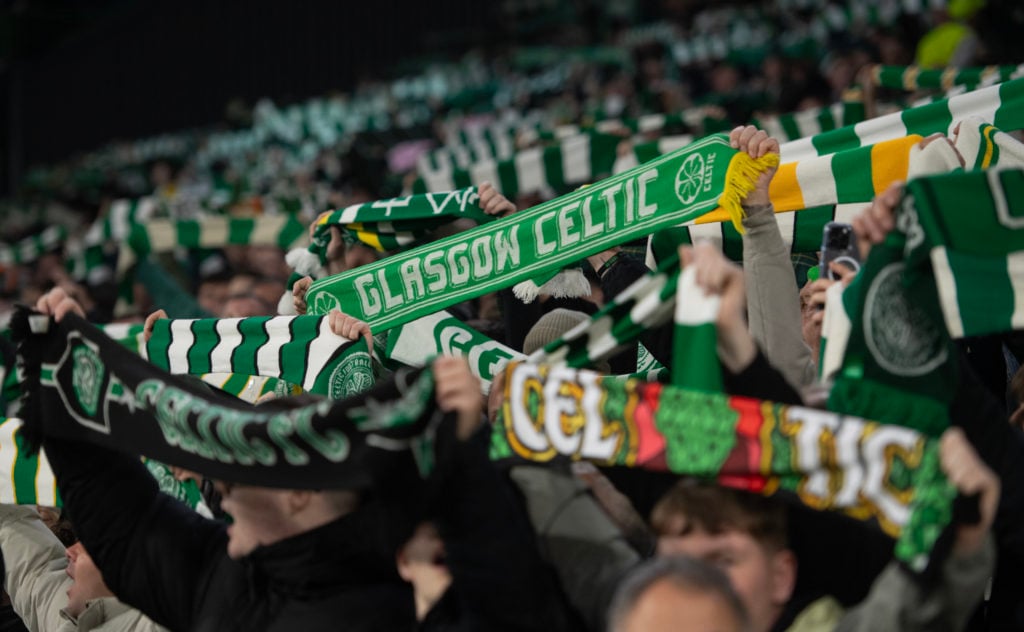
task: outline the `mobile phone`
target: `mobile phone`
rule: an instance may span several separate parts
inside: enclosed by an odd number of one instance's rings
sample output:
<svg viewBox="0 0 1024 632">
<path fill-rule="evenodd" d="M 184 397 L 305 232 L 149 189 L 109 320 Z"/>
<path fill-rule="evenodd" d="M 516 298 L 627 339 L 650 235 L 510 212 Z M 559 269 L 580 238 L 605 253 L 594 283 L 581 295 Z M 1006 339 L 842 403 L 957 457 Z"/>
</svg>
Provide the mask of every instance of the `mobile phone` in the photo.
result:
<svg viewBox="0 0 1024 632">
<path fill-rule="evenodd" d="M 835 262 L 846 266 L 855 272 L 860 270 L 860 259 L 855 236 L 852 225 L 838 222 L 829 222 L 824 226 L 821 250 L 820 267 L 820 275 L 831 280 L 838 280 L 838 276 L 830 268 L 829 264 Z"/>
</svg>

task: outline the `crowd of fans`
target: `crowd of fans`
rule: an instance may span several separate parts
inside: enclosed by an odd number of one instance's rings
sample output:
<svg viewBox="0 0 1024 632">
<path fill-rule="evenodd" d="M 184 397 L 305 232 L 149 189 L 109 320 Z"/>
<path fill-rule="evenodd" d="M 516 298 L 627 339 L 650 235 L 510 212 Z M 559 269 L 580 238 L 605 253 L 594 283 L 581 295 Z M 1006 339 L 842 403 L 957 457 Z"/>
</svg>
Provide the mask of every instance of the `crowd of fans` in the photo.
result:
<svg viewBox="0 0 1024 632">
<path fill-rule="evenodd" d="M 891 560 L 891 542 L 841 518 L 703 482 L 595 468 L 521 466 L 501 471 L 487 459 L 490 405 L 464 361 L 447 357 L 434 361 L 438 405 L 456 415 L 452 463 L 412 524 L 392 525 L 384 501 L 349 490 L 279 490 L 213 481 L 202 486 L 216 518 L 207 519 L 160 493 L 137 460 L 94 447 L 51 440 L 46 447 L 67 511 L 0 504 L 0 535 L 7 602 L 0 628 L 39 630 L 316 630 L 1001 630 L 1024 629 L 1020 471 L 1024 456 L 1021 342 L 1010 335 L 963 344 L 963 390 L 978 418 L 956 419 L 941 443 L 942 468 L 961 494 L 978 497 L 978 516 L 954 527 L 950 551 L 938 575 L 924 581 Z M 308 225 L 323 211 L 397 195 L 415 179 L 417 159 L 427 150 L 455 142 L 459 131 L 505 122 L 515 128 L 517 149 L 550 141 L 536 130 L 698 109 L 703 115 L 675 131 L 696 135 L 727 130 L 734 147 L 755 157 L 778 151 L 778 143 L 746 122 L 763 115 L 788 113 L 858 98 L 869 65 L 1020 63 L 983 36 L 998 2 L 950 2 L 948 7 L 910 12 L 894 1 L 890 21 L 847 18 L 818 34 L 819 17 L 846 4 L 807 2 L 752 3 L 700 10 L 694 2 L 665 3 L 660 20 L 641 29 L 611 11 L 602 15 L 606 38 L 595 47 L 571 27 L 564 55 L 536 47 L 473 54 L 412 79 L 364 84 L 353 93 L 289 107 L 231 105 L 231 130 L 195 130 L 142 141 L 122 142 L 31 175 L 20 198 L 6 206 L 3 230 L 9 244 L 38 232 L 41 223 L 66 225 L 70 239 L 28 261 L 4 263 L 0 309 L 7 318 L 17 302 L 60 318 L 73 311 L 96 323 L 141 322 L 150 314 L 225 318 L 276 315 L 283 306 L 304 314 L 309 280 L 295 280 L 282 248 L 239 245 L 162 254 L 147 263 L 174 291 L 158 290 L 137 274 L 127 310 L 118 307 L 117 243 L 99 243 L 101 254 L 81 275 L 73 262 L 94 244 L 76 244 L 118 199 L 150 197 L 168 217 L 295 215 Z M 823 278 L 798 286 L 788 251 L 776 248 L 778 233 L 764 178 L 745 200 L 744 269 L 705 244 L 684 251 L 683 263 L 697 268 L 700 286 L 730 306 L 716 321 L 723 374 L 731 393 L 800 404 L 814 389 L 826 291 L 833 282 Z M 513 350 L 531 353 L 586 319 L 646 272 L 640 243 L 590 256 L 584 268 L 593 290 L 589 297 L 521 302 L 509 290 L 456 305 L 449 312 Z M 885 192 L 853 222 L 864 254 L 893 228 L 894 193 Z M 326 274 L 345 272 L 387 256 L 336 231 L 326 254 Z M 506 216 L 564 192 L 531 193 L 512 200 L 481 186 L 481 208 Z M 671 329 L 647 332 L 642 342 L 661 363 L 671 369 Z M 636 371 L 636 345 L 595 369 L 615 375 Z M 382 334 L 347 316 L 331 318 L 335 332 L 348 338 Z M 915 96 L 883 92 L 872 96 L 899 108 Z M 701 33 L 718 44 L 686 48 Z M 759 25 L 767 27 L 731 35 L 737 24 Z M 17 415 L 17 401 L 5 401 L 7 417 Z M 202 473 L 177 472 L 203 483 Z"/>
</svg>

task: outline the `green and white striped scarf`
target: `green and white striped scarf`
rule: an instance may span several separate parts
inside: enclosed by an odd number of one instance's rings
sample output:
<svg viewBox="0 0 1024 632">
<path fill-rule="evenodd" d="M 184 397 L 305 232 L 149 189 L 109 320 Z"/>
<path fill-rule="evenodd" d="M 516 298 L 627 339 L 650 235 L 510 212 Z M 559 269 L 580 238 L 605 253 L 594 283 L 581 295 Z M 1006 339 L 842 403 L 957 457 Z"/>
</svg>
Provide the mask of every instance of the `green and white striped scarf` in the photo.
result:
<svg viewBox="0 0 1024 632">
<path fill-rule="evenodd" d="M 117 273 L 119 284 L 119 297 L 115 309 L 115 315 L 131 314 L 133 267 L 138 259 L 153 254 L 172 252 L 179 248 L 199 249 L 218 248 L 230 245 L 272 245 L 286 250 L 306 243 L 307 234 L 305 225 L 293 216 L 278 215 L 253 218 L 241 218 L 216 216 L 195 220 L 181 220 L 157 219 L 141 224 L 132 225 L 128 240 L 120 244 L 117 262 Z"/>
<path fill-rule="evenodd" d="M 439 162 L 426 170 L 413 184 L 412 193 L 449 191 L 490 181 L 499 192 L 512 199 L 521 194 L 552 190 L 561 191 L 594 181 L 611 173 L 616 157 L 616 149 L 622 138 L 604 134 L 581 134 L 547 147 L 535 147 L 517 152 L 513 158 L 500 161 L 486 160 L 473 164 L 467 169 L 460 169 L 442 156 Z"/>
<path fill-rule="evenodd" d="M 669 257 L 661 263 L 658 269 L 637 280 L 590 318 L 568 331 L 560 338 L 549 343 L 532 354 L 527 361 L 533 364 L 565 364 L 574 368 L 589 367 L 595 363 L 609 358 L 629 343 L 637 339 L 645 330 L 663 325 L 672 318 L 679 279 L 679 263 L 677 257 Z"/>
<path fill-rule="evenodd" d="M 918 289 L 933 279 L 946 330 L 954 338 L 979 336 L 1024 328 L 1024 171 L 991 169 L 983 172 L 957 173 L 914 180 L 908 185 L 905 199 L 898 214 L 899 227 L 908 234 L 904 287 Z"/>
<path fill-rule="evenodd" d="M 778 201 L 778 195 L 784 194 L 787 199 L 782 208 L 806 208 L 797 213 L 779 212 L 776 216 L 782 236 L 794 254 L 819 250 L 822 227 L 829 221 L 850 222 L 874 195 L 891 181 L 906 178 L 909 155 L 904 154 L 898 164 L 890 158 L 880 162 L 868 148 L 904 137 L 909 133 L 925 136 L 934 132 L 949 133 L 958 121 L 971 117 L 979 117 L 987 121 L 997 121 L 996 127 L 1009 130 L 1024 129 L 1024 79 L 1016 79 L 1005 83 L 871 120 L 841 129 L 781 145 L 781 165 L 772 189 L 773 201 Z M 653 234 L 649 243 L 649 262 L 657 262 L 681 244 L 693 243 L 699 239 L 718 243 L 732 260 L 742 260 L 742 237 L 731 224 L 724 222 L 710 222 L 703 217 L 700 224 L 694 221 Z"/>
<path fill-rule="evenodd" d="M 370 324 L 375 331 L 383 331 L 459 302 L 556 270 L 604 249 L 701 215 L 722 204 L 738 219 L 740 215 L 739 202 L 751 185 L 751 177 L 768 166 L 765 159 L 754 160 L 732 149 L 723 135 L 712 136 L 632 170 L 519 213 L 463 233 L 314 283 L 306 296 L 311 313 L 323 314 L 335 308 Z"/>
<path fill-rule="evenodd" d="M 707 296 L 696 284 L 696 271 L 691 267 L 683 270 L 679 277 L 676 294 L 673 345 L 672 385 L 690 390 L 713 393 L 725 392 L 716 349 L 717 340 L 716 321 L 720 306 L 720 296 Z"/>
<path fill-rule="evenodd" d="M 63 245 L 67 235 L 67 229 L 62 226 L 50 226 L 37 234 L 23 239 L 15 244 L 0 244 L 0 266 L 21 265 L 29 264 L 34 262 L 44 255 Z"/>
<path fill-rule="evenodd" d="M 857 279 L 839 295 L 833 296 L 826 310 L 837 312 L 827 322 L 823 372 L 831 372 L 840 353 L 843 358 L 830 395 L 830 408 L 856 414 L 868 412 L 896 420 L 937 436 L 948 422 L 947 408 L 957 385 L 957 361 L 950 339 L 992 334 L 1024 328 L 1024 311 L 1016 297 L 1024 296 L 1024 223 L 1024 170 L 992 170 L 923 177 L 909 182 L 897 218 L 897 230 L 890 233 L 882 245 L 875 246 Z"/>
<path fill-rule="evenodd" d="M 517 135 L 528 135 L 534 138 L 562 142 L 583 134 L 615 134 L 624 130 L 648 139 L 653 135 L 658 136 L 667 128 L 684 127 L 716 131 L 728 126 L 728 121 L 710 118 L 706 108 L 699 107 L 672 114 L 652 114 L 630 119 L 609 119 L 586 125 L 562 124 L 549 131 L 540 126 L 529 128 L 501 125 L 470 128 L 443 147 L 422 155 L 417 161 L 417 172 L 426 183 L 432 181 L 435 173 L 460 170 L 469 174 L 472 166 L 485 161 L 497 162 L 514 161 L 518 154 L 515 149 Z M 794 140 L 856 123 L 864 119 L 864 105 L 859 102 L 845 102 L 790 114 L 764 116 L 753 119 L 751 123 L 765 130 L 781 141 Z M 637 158 L 641 163 L 668 151 L 648 156 L 637 150 Z M 465 175 L 452 175 L 452 181 Z M 603 164 L 604 158 L 591 161 Z"/>
<path fill-rule="evenodd" d="M 772 180 L 769 190 L 770 199 L 776 211 L 780 231 L 794 252 L 815 251 L 820 246 L 821 230 L 824 224 L 837 218 L 837 210 L 841 208 L 843 215 L 855 213 L 893 182 L 907 179 L 909 162 L 921 137 L 910 136 L 880 142 L 874 145 L 843 150 L 826 156 L 807 158 L 797 162 L 782 164 Z M 691 221 L 688 225 L 673 227 L 652 236 L 649 245 L 655 261 L 681 244 L 693 243 L 698 239 L 708 239 L 718 243 L 731 258 L 742 259 L 742 238 L 736 227 L 723 221 L 726 217 L 719 211 Z"/>
<path fill-rule="evenodd" d="M 249 376 L 274 378 L 308 391 L 338 399 L 364 391 L 374 384 L 374 376 L 371 358 L 364 340 L 350 341 L 332 333 L 326 316 L 279 316 L 224 319 L 173 320 L 163 319 L 156 321 L 151 339 L 146 343 L 146 357 L 157 366 L 177 375 L 233 374 L 224 378 L 224 386 L 245 378 L 246 388 L 276 388 L 272 385 L 255 386 L 248 383 Z M 219 378 L 210 377 L 211 384 Z M 236 385 L 224 389 L 231 391 Z"/>
<path fill-rule="evenodd" d="M 62 506 L 54 474 L 43 450 L 33 454 L 27 447 L 21 431 L 22 421 L 16 418 L 0 418 L 0 472 L 0 503 L 33 504 L 50 507 Z M 152 460 L 145 460 L 147 468 L 157 481 L 160 490 L 184 503 L 202 515 L 212 518 L 212 513 L 204 501 L 196 483 L 191 480 L 183 482 L 177 480 L 167 466 Z"/>
<path fill-rule="evenodd" d="M 146 223 L 155 217 L 158 212 L 164 210 L 159 199 L 151 196 L 132 199 L 121 199 L 111 202 L 106 215 L 96 220 L 89 228 L 80 241 L 74 241 L 70 249 L 68 267 L 73 277 L 79 279 L 89 278 L 90 274 L 109 274 L 95 272 L 102 266 L 105 258 L 104 247 L 107 243 L 119 244 L 127 241 L 134 225 Z"/>
<path fill-rule="evenodd" d="M 397 198 L 352 205 L 342 209 L 323 214 L 316 220 L 309 251 L 318 255 L 324 265 L 332 227 L 340 227 L 350 239 L 360 242 L 381 252 L 396 250 L 414 245 L 422 238 L 442 225 L 460 218 L 467 218 L 482 224 L 496 218 L 483 212 L 478 203 L 479 195 L 475 185 L 460 190 L 412 195 Z"/>
<path fill-rule="evenodd" d="M 512 363 L 507 370 L 500 420 L 492 430 L 491 459 L 506 461 L 514 459 L 546 463 L 560 456 L 607 465 L 633 467 L 692 476 L 755 493 L 784 496 L 818 510 L 834 510 L 873 525 L 897 541 L 896 556 L 916 571 L 925 569 L 934 544 L 951 519 L 955 488 L 945 479 L 939 464 L 938 441 L 914 430 L 821 411 L 634 380 L 600 380 L 598 374 L 556 366 Z"/>
<path fill-rule="evenodd" d="M 305 225 L 293 216 L 277 215 L 252 218 L 220 217 L 207 217 L 200 220 L 183 220 L 157 219 L 141 223 L 132 224 L 126 243 L 122 245 L 118 262 L 118 269 L 123 271 L 131 267 L 137 258 L 150 254 L 170 252 L 178 248 L 199 249 L 223 247 L 229 245 L 274 245 L 286 250 L 305 242 L 307 233 Z"/>
<path fill-rule="evenodd" d="M 1024 77 L 1024 64 L 1019 65 L 993 66 L 970 68 L 948 67 L 944 69 L 931 69 L 914 66 L 893 66 L 877 65 L 872 68 L 871 79 L 875 86 L 912 91 L 922 89 L 936 89 L 949 90 L 956 86 L 964 86 L 971 89 L 993 85 L 1014 79 Z"/>
<path fill-rule="evenodd" d="M 808 157 L 826 155 L 848 149 L 864 146 L 913 134 L 927 136 L 933 133 L 950 134 L 955 121 L 971 116 L 977 116 L 1004 130 L 1016 130 L 1024 128 L 1024 78 L 1005 82 L 1001 84 L 954 96 L 917 107 L 864 121 L 853 125 L 784 144 L 781 148 L 781 160 L 783 164 L 802 160 Z"/>
<path fill-rule="evenodd" d="M 197 375 L 200 379 L 214 387 L 229 393 L 247 402 L 254 403 L 263 395 L 273 392 L 279 396 L 297 395 L 302 392 L 301 387 L 286 382 L 280 379 L 269 377 L 228 373 L 205 373 Z M 106 334 L 120 344 L 142 357 L 147 359 L 147 351 L 142 324 L 109 324 L 97 326 Z"/>
</svg>

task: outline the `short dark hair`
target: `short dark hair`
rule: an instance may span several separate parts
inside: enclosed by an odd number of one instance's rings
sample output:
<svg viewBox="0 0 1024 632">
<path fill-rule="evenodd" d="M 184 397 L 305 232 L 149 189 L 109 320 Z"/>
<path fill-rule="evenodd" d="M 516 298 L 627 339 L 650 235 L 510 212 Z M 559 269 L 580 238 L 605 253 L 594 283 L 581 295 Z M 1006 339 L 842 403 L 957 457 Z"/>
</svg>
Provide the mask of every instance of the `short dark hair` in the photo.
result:
<svg viewBox="0 0 1024 632">
<path fill-rule="evenodd" d="M 663 580 L 671 582 L 674 586 L 720 597 L 740 623 L 742 630 L 750 629 L 750 619 L 745 607 L 724 572 L 712 564 L 686 556 L 662 556 L 650 560 L 634 568 L 618 586 L 609 608 L 608 625 L 609 632 L 617 632 L 622 629 L 625 618 L 633 609 L 644 593 L 658 582 Z"/>
<path fill-rule="evenodd" d="M 671 536 L 687 535 L 697 530 L 704 531 L 710 534 L 719 534 L 727 530 L 735 530 L 749 534 L 765 548 L 774 551 L 788 548 L 786 512 L 784 506 L 774 499 L 691 479 L 681 479 L 656 504 L 651 515 L 651 524 L 656 534 Z M 684 518 L 680 526 L 679 516 Z"/>
</svg>

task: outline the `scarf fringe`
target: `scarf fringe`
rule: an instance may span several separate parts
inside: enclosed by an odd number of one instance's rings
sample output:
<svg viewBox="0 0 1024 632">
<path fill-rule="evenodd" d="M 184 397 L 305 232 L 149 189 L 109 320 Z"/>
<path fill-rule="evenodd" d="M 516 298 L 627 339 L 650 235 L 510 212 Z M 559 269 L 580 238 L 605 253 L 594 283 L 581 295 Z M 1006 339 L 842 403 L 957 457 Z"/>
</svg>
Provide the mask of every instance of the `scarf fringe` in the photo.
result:
<svg viewBox="0 0 1024 632">
<path fill-rule="evenodd" d="M 778 154 L 768 154 L 756 159 L 752 158 L 745 152 L 740 151 L 731 158 L 727 171 L 724 190 L 719 202 L 720 206 L 728 213 L 733 225 L 741 235 L 745 232 L 741 220 L 746 216 L 742 206 L 742 201 L 756 188 L 756 182 L 760 175 L 772 168 L 778 167 L 780 159 Z"/>
<path fill-rule="evenodd" d="M 534 280 L 529 280 L 516 284 L 513 288 L 514 295 L 523 302 L 528 304 L 533 302 L 540 294 L 546 294 L 556 298 L 580 298 L 591 294 L 590 283 L 581 268 L 568 268 L 560 271 L 552 278 L 539 287 Z"/>
<path fill-rule="evenodd" d="M 315 279 L 321 278 L 326 275 L 325 271 L 317 254 L 309 251 L 306 247 L 301 247 L 290 250 L 286 255 L 286 263 L 301 277 L 310 276 Z"/>
</svg>

